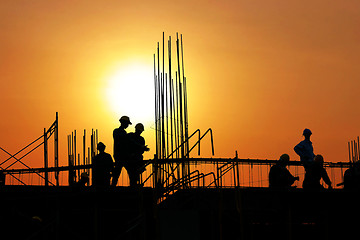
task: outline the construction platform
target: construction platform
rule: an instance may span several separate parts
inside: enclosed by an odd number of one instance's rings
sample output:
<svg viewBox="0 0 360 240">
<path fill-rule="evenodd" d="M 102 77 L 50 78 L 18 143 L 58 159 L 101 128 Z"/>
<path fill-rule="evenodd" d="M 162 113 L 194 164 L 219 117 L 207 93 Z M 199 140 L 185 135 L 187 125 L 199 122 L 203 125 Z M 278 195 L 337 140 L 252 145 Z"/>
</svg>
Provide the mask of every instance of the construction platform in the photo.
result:
<svg viewBox="0 0 360 240">
<path fill-rule="evenodd" d="M 343 190 L 326 190 L 318 192 L 306 191 L 302 189 L 276 190 L 265 188 L 201 188 L 181 189 L 159 203 L 154 188 L 137 188 L 119 187 L 106 189 L 63 187 L 21 186 L 4 186 L 0 188 L 1 201 L 0 227 L 2 236 L 9 236 L 9 239 L 159 239 L 202 239 L 206 240 L 231 239 L 345 239 L 356 234 L 360 221 L 358 204 L 360 196 L 357 192 L 347 192 Z"/>
</svg>

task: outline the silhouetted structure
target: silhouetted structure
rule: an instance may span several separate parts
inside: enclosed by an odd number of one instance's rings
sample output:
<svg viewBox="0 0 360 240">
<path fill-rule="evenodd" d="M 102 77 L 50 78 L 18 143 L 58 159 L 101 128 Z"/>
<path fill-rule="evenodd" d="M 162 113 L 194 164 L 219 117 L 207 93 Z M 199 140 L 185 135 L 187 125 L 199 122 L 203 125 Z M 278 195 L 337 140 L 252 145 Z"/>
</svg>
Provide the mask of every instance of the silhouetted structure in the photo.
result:
<svg viewBox="0 0 360 240">
<path fill-rule="evenodd" d="M 143 157 L 143 152 L 151 150 L 145 144 L 145 140 L 141 135 L 141 134 L 144 130 L 144 128 L 143 124 L 139 123 L 135 125 L 135 131 L 134 133 L 130 133 L 128 134 L 129 140 L 129 150 L 130 148 L 129 157 L 129 161 L 127 164 L 127 169 L 129 176 L 130 182 L 130 186 L 135 186 L 140 184 L 139 179 L 140 181 L 140 174 L 145 170 L 144 166 Z"/>
<path fill-rule="evenodd" d="M 91 160 L 96 154 L 97 145 L 98 141 L 98 130 L 92 129 L 90 137 L 89 145 L 87 148 L 86 139 L 86 130 L 84 128 L 82 139 L 82 149 L 78 145 L 81 141 L 78 141 L 77 137 L 78 137 L 77 131 L 75 130 L 70 134 L 68 134 L 67 142 L 68 144 L 68 162 L 69 170 L 68 179 L 69 185 L 73 185 L 77 179 L 80 179 L 81 174 L 87 169 L 91 169 Z M 88 166 L 87 168 L 83 168 L 82 166 Z M 89 170 L 85 172 L 90 173 Z M 81 151 L 82 153 L 82 158 L 81 155 Z"/>
<path fill-rule="evenodd" d="M 129 117 L 127 116 L 122 116 L 119 120 L 121 124 L 119 128 L 114 129 L 113 133 L 114 145 L 114 154 L 115 166 L 113 172 L 112 186 L 116 186 L 123 167 L 127 167 L 125 162 L 129 161 L 129 141 L 126 130 L 125 130 L 128 126 L 132 124 Z"/>
<path fill-rule="evenodd" d="M 323 168 L 324 161 L 322 155 L 316 155 L 316 156 L 313 162 L 308 166 L 308 170 L 306 171 L 305 176 L 303 183 L 303 188 L 306 189 L 311 189 L 318 190 L 323 189 L 325 188 L 321 185 L 320 180 L 323 179 L 326 184 L 327 184 L 329 188 L 332 188 L 332 184 L 328 175 L 324 167 Z"/>
<path fill-rule="evenodd" d="M 313 146 L 311 140 L 310 142 L 310 137 L 312 134 L 312 132 L 308 129 L 304 129 L 303 134 L 303 136 L 306 138 L 294 147 L 294 151 L 300 156 L 300 160 L 302 163 L 306 171 L 309 166 L 314 160 L 315 155 L 313 151 Z"/>
<path fill-rule="evenodd" d="M 305 191 L 301 189 L 284 189 L 262 187 L 262 181 L 267 187 L 269 173 L 270 185 L 290 186 L 294 179 L 290 180 L 289 171 L 285 168 L 288 164 L 295 167 L 295 176 L 303 161 L 289 161 L 288 156 L 284 155 L 278 160 L 244 159 L 232 158 L 228 159 L 214 158 L 190 158 L 189 153 L 197 146 L 200 153 L 200 142 L 208 132 L 211 137 L 212 154 L 215 155 L 211 128 L 201 135 L 199 130 L 188 136 L 186 81 L 184 71 L 181 36 L 181 42 L 177 37 L 177 73 L 171 74 L 171 37 L 168 41 L 169 73 L 165 73 L 164 56 L 164 37 L 163 41 L 163 63 L 161 69 L 158 45 L 158 63 L 154 70 L 155 90 L 155 105 L 156 154 L 153 160 L 145 160 L 151 167 L 146 180 L 148 185 L 153 184 L 153 188 L 135 188 L 119 187 L 95 191 L 90 187 L 82 188 L 74 194 L 73 188 L 65 186 L 54 187 L 30 186 L 4 186 L 0 188 L 2 204 L 0 225 L 14 233 L 13 239 L 34 239 L 43 236 L 44 239 L 165 239 L 170 237 L 184 239 L 253 239 L 328 239 L 337 234 L 343 236 L 345 228 L 351 223 L 354 211 L 358 215 L 359 210 L 347 203 L 356 202 L 360 197 L 353 192 L 336 189 L 329 191 Z M 69 171 L 69 183 L 73 183 L 77 172 L 83 171 L 78 186 L 85 186 L 88 181 L 87 171 L 93 166 L 89 162 L 95 155 L 93 150 L 95 141 L 92 136 L 91 153 L 86 161 L 84 148 L 84 163 L 80 163 L 80 155 L 76 151 L 76 131 L 69 142 L 69 166 L 48 167 L 47 140 L 52 130 L 42 135 L 44 147 L 44 168 L 12 169 L 2 168 L 4 173 L 15 179 L 15 174 L 21 182 L 21 174 L 28 173 L 44 174 L 45 186 L 50 184 L 51 173 Z M 121 126 L 113 131 L 114 141 L 114 157 L 118 164 L 116 180 L 111 183 L 115 185 L 123 167 L 127 170 L 132 184 L 137 181 L 139 172 L 131 178 L 131 160 L 142 161 L 142 153 L 145 148 L 145 139 L 141 140 L 141 150 L 132 156 L 128 153 L 132 147 L 130 139 L 132 134 L 127 134 L 125 130 L 131 123 L 129 117 L 123 116 L 120 120 Z M 323 177 L 323 160 L 319 168 L 315 168 L 316 160 L 307 171 L 307 179 L 317 176 Z M 349 163 L 324 163 L 325 167 L 338 170 L 349 166 Z M 41 229 L 34 229 L 28 220 L 43 221 Z M 311 131 L 304 131 L 305 140 L 310 141 Z M 194 136 L 198 138 L 193 146 L 189 146 L 189 140 Z M 19 231 L 20 228 L 32 232 L 30 238 L 26 231 Z M 358 226 L 359 221 L 355 220 L 354 226 Z M 275 164 L 269 172 L 268 168 Z M 314 202 L 308 199 L 318 199 Z"/>
<path fill-rule="evenodd" d="M 95 186 L 105 187 L 106 186 L 110 186 L 110 182 L 111 176 L 112 173 L 114 168 L 114 164 L 111 155 L 105 152 L 105 150 L 106 146 L 101 142 L 97 143 L 97 148 L 99 152 L 93 159 L 92 166 L 93 164 L 92 173 L 92 185 Z"/>
<path fill-rule="evenodd" d="M 291 174 L 287 168 L 286 168 L 289 163 L 290 158 L 288 154 L 284 154 L 282 155 L 281 155 L 279 160 L 275 165 L 270 168 L 269 177 L 269 187 L 276 188 L 288 188 L 297 180 L 299 180 L 299 177 L 295 177 Z"/>
</svg>

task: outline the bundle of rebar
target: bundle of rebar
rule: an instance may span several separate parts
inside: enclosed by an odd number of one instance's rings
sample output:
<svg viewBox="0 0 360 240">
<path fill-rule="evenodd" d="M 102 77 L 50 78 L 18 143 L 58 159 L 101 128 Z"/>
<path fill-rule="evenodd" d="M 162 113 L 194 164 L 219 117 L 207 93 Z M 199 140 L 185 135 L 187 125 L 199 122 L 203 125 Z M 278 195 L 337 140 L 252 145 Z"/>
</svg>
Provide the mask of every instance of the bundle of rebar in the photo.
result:
<svg viewBox="0 0 360 240">
<path fill-rule="evenodd" d="M 165 47 L 165 37 L 163 32 L 162 47 L 160 50 L 160 42 L 157 43 L 157 51 L 154 55 L 154 75 L 155 97 L 155 119 L 156 141 L 156 158 L 161 159 L 165 159 L 171 156 L 178 158 L 188 158 L 189 143 L 185 140 L 188 139 L 188 120 L 187 97 L 187 90 L 184 66 L 183 47 L 182 35 L 177 34 L 175 43 L 176 49 L 176 59 L 175 66 L 173 66 L 172 55 L 172 40 L 170 35 L 168 39 L 167 47 Z M 165 58 L 165 51 L 167 55 Z"/>
<path fill-rule="evenodd" d="M 353 140 L 349 142 L 348 143 L 349 161 L 350 163 L 354 163 L 360 160 L 360 142 L 359 137 L 358 135 L 357 140 Z"/>
<path fill-rule="evenodd" d="M 156 152 L 155 159 L 160 160 L 164 160 L 170 158 L 184 159 L 189 157 L 188 126 L 187 89 L 184 65 L 184 55 L 182 34 L 176 34 L 175 49 L 176 62 L 172 58 L 173 53 L 172 49 L 173 45 L 171 36 L 168 37 L 167 46 L 165 44 L 165 35 L 163 31 L 162 40 L 162 47 L 158 41 L 156 53 L 154 55 L 154 76 L 155 98 L 155 120 L 156 142 Z M 172 164 L 165 166 L 172 169 L 165 169 L 155 166 L 154 170 L 156 177 L 156 182 L 161 183 L 168 177 L 164 176 L 170 172 L 174 173 L 175 168 L 179 179 L 184 176 L 189 172 L 189 166 L 185 163 L 180 167 L 178 163 L 174 169 Z"/>
<path fill-rule="evenodd" d="M 79 166 L 84 166 L 92 164 L 92 160 L 95 155 L 97 151 L 98 135 L 98 130 L 92 129 L 90 141 L 90 147 L 86 148 L 86 130 L 84 130 L 83 139 L 83 156 L 81 161 L 80 150 L 77 154 L 77 134 L 76 130 L 71 133 L 72 134 L 67 136 L 68 144 L 68 153 L 69 175 L 69 185 L 72 185 L 77 179 L 79 180 L 82 172 L 87 172 L 90 177 L 90 173 L 88 170 L 77 168 L 77 173 L 74 167 Z"/>
</svg>

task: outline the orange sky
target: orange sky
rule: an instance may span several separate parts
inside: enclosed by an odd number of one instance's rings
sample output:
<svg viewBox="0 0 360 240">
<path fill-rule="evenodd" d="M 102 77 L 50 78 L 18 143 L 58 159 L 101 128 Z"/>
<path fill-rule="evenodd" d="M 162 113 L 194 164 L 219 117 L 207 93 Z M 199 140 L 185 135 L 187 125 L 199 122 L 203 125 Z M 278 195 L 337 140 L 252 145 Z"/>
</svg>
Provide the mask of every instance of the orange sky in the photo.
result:
<svg viewBox="0 0 360 240">
<path fill-rule="evenodd" d="M 204 131 L 209 127 L 213 128 L 216 157 L 233 157 L 237 149 L 240 158 L 261 158 L 276 159 L 283 153 L 288 153 L 292 159 L 299 159 L 293 151 L 293 146 L 302 139 L 302 130 L 306 127 L 313 131 L 313 141 L 315 153 L 323 154 L 325 161 L 348 161 L 347 142 L 360 134 L 360 112 L 358 108 L 360 85 L 360 69 L 357 65 L 360 61 L 360 1 L 289 1 L 285 0 L 269 1 L 165 1 L 6 1 L 0 1 L 0 104 L 1 108 L 0 131 L 0 146 L 13 153 L 42 134 L 43 128 L 49 126 L 55 118 L 55 111 L 60 113 L 60 165 L 67 165 L 67 134 L 76 129 L 80 132 L 94 128 L 98 129 L 100 138 L 108 147 L 107 151 L 112 153 L 112 130 L 119 125 L 118 119 L 122 115 L 129 115 L 133 123 L 142 122 L 146 125 L 144 135 L 150 148 L 155 149 L 152 111 L 153 103 L 153 55 L 156 49 L 156 43 L 162 39 L 162 32 L 175 38 L 176 32 L 183 33 L 185 70 L 188 81 L 189 128 L 191 133 L 198 128 Z M 115 97 L 109 97 L 109 90 L 119 86 L 119 96 L 127 96 L 128 102 L 118 105 Z M 210 157 L 209 139 L 204 139 L 202 157 Z M 43 162 L 32 157 L 27 162 L 31 167 Z M 146 159 L 152 158 L 154 151 L 145 154 Z M 131 72 L 142 79 L 131 79 Z M 6 157 L 5 153 L 0 153 L 0 161 Z M 130 81 L 141 81 L 134 85 Z M 133 131 L 134 124 L 128 130 Z"/>
</svg>

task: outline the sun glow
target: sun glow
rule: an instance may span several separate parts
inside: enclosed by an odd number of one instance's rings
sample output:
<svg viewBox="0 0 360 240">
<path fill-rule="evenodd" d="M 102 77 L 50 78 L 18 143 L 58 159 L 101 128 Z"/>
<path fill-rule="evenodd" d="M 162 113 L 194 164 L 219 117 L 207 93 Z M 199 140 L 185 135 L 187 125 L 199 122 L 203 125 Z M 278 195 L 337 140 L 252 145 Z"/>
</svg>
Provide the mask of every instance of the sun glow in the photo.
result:
<svg viewBox="0 0 360 240">
<path fill-rule="evenodd" d="M 119 68 L 109 77 L 106 89 L 106 94 L 110 109 L 118 116 L 125 115 L 129 116 L 133 122 L 141 122 L 145 123 L 152 122 L 154 118 L 154 88 L 153 71 L 152 67 L 145 64 L 136 63 L 123 66 Z"/>
</svg>

